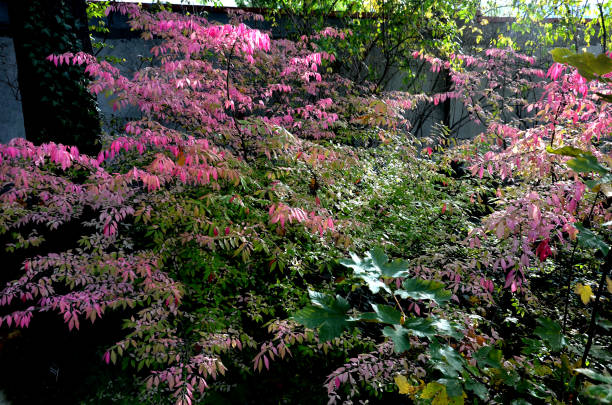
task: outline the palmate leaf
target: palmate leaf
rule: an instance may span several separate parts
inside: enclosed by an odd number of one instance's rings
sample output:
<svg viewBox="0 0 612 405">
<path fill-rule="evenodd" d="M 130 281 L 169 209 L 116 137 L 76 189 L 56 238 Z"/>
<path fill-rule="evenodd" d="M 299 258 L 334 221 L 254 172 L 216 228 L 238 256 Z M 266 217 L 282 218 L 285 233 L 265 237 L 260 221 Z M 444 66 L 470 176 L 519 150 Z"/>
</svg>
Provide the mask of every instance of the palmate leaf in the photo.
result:
<svg viewBox="0 0 612 405">
<path fill-rule="evenodd" d="M 583 392 L 587 396 L 597 400 L 601 404 L 612 404 L 612 376 L 601 374 L 591 369 L 577 368 L 574 371 L 582 374 L 593 380 L 604 384 L 593 384 L 588 386 Z"/>
<path fill-rule="evenodd" d="M 541 338 L 544 343 L 553 351 L 560 351 L 565 344 L 565 340 L 561 332 L 561 327 L 558 323 L 547 318 L 538 318 L 537 321 L 540 325 L 534 329 L 534 334 Z"/>
<path fill-rule="evenodd" d="M 608 169 L 601 165 L 595 156 L 583 154 L 568 161 L 567 164 L 570 168 L 576 172 L 581 173 L 589 173 L 593 172 L 605 175 L 611 173 Z"/>
<path fill-rule="evenodd" d="M 556 48 L 551 51 L 551 53 L 555 62 L 560 63 L 568 64 L 577 68 L 580 75 L 589 80 L 602 80 L 601 76 L 606 74 L 612 72 L 612 59 L 605 54 L 594 55 L 594 54 L 588 52 L 580 53 L 576 53 L 564 48 Z"/>
<path fill-rule="evenodd" d="M 396 324 L 400 324 L 402 315 L 400 311 L 388 305 L 372 304 L 374 311 L 373 313 L 365 313 L 360 315 L 356 320 L 371 321 L 378 322 L 395 325 Z"/>
<path fill-rule="evenodd" d="M 402 353 L 410 348 L 410 344 L 409 337 L 412 336 L 431 338 L 435 336 L 453 337 L 459 339 L 462 335 L 454 324 L 444 319 L 433 317 L 429 318 L 412 318 L 407 320 L 402 324 L 395 324 L 393 328 L 388 326 L 384 328 L 383 335 L 392 339 L 394 343 L 394 349 L 396 353 Z"/>
<path fill-rule="evenodd" d="M 590 153 L 586 151 L 570 146 L 566 146 L 559 148 L 555 149 L 549 146 L 546 147 L 547 152 L 554 154 L 565 156 L 578 157 L 582 155 L 589 155 Z"/>
<path fill-rule="evenodd" d="M 455 378 L 460 376 L 466 363 L 462 356 L 454 349 L 450 345 L 442 346 L 436 342 L 432 342 L 430 346 L 430 361 L 434 368 L 438 369 L 445 377 Z"/>
<path fill-rule="evenodd" d="M 501 363 L 502 359 L 502 351 L 492 346 L 483 346 L 474 353 L 473 357 L 476 361 L 479 368 L 483 370 L 489 368 L 497 369 L 500 373 L 504 369 Z"/>
<path fill-rule="evenodd" d="M 599 191 L 603 188 L 601 187 L 596 187 L 598 186 L 612 183 L 612 174 L 607 174 L 596 180 L 589 180 L 585 181 L 585 183 L 591 190 L 595 192 Z"/>
<path fill-rule="evenodd" d="M 340 296 L 335 297 L 325 294 L 313 291 L 309 291 L 310 299 L 313 304 L 300 310 L 293 315 L 292 319 L 301 324 L 309 328 L 318 329 L 319 337 L 320 341 L 328 341 L 340 336 L 344 331 L 349 330 L 353 327 L 355 322 L 347 314 L 350 308 L 349 304 L 345 299 Z"/>
<path fill-rule="evenodd" d="M 574 226 L 579 232 L 577 236 L 577 240 L 580 246 L 587 248 L 599 249 L 604 256 L 608 256 L 607 255 L 610 249 L 609 245 L 605 242 L 596 234 L 589 229 L 584 227 L 581 223 L 574 223 Z"/>
<path fill-rule="evenodd" d="M 408 262 L 399 260 L 390 263 L 388 257 L 381 248 L 375 247 L 369 251 L 363 259 L 351 252 L 351 259 L 343 259 L 339 261 L 342 265 L 353 269 L 355 277 L 359 278 L 365 281 L 372 293 L 377 294 L 381 289 L 391 294 L 391 291 L 385 283 L 381 281 L 381 278 L 389 278 L 406 277 L 408 274 Z"/>
<path fill-rule="evenodd" d="M 405 279 L 402 285 L 403 289 L 395 291 L 395 294 L 398 295 L 403 299 L 409 298 L 417 300 L 429 300 L 433 301 L 439 305 L 443 305 L 451 299 L 452 295 L 450 291 L 444 289 L 444 284 L 438 281 L 418 279 L 418 278 Z"/>
<path fill-rule="evenodd" d="M 410 348 L 410 334 L 409 330 L 404 328 L 400 325 L 395 325 L 393 328 L 388 326 L 383 329 L 383 335 L 387 337 L 391 338 L 394 344 L 394 351 L 399 354 L 409 350 Z"/>
</svg>

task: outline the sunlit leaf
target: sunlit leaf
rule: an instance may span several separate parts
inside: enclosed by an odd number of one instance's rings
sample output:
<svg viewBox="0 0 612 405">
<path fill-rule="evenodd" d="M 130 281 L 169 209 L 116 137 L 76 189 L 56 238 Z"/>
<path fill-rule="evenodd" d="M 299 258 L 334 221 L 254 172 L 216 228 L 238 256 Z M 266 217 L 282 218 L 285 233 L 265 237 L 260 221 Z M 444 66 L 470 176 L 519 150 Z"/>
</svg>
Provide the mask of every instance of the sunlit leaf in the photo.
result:
<svg viewBox="0 0 612 405">
<path fill-rule="evenodd" d="M 609 173 L 609 170 L 601 165 L 598 161 L 596 157 L 591 155 L 582 155 L 568 161 L 567 164 L 571 169 L 579 173 L 589 173 L 593 172 L 598 173 L 605 175 Z"/>
<path fill-rule="evenodd" d="M 419 391 L 419 386 L 415 386 L 411 385 L 405 375 L 396 375 L 395 377 L 394 375 L 394 380 L 399 389 L 399 394 L 410 395 L 412 395 Z"/>
<path fill-rule="evenodd" d="M 414 278 L 404 280 L 401 290 L 398 290 L 394 293 L 404 299 L 410 298 L 417 300 L 430 300 L 435 302 L 439 305 L 443 305 L 451 299 L 452 295 L 450 291 L 444 289 L 445 285 L 441 282 L 432 280 L 426 280 Z"/>
<path fill-rule="evenodd" d="M 559 148 L 555 149 L 549 146 L 546 147 L 547 152 L 554 154 L 565 156 L 578 157 L 582 155 L 590 155 L 590 152 L 585 151 L 571 146 L 566 146 Z"/>
<path fill-rule="evenodd" d="M 578 283 L 575 287 L 575 293 L 579 295 L 583 304 L 587 305 L 593 294 L 592 292 L 592 288 L 588 285 L 584 285 L 580 283 Z"/>
<path fill-rule="evenodd" d="M 381 290 L 391 293 L 391 291 L 387 285 L 379 279 L 384 278 L 389 278 L 406 277 L 408 274 L 408 263 L 401 260 L 390 262 L 388 257 L 381 248 L 377 247 L 369 251 L 363 259 L 351 252 L 351 259 L 344 259 L 339 261 L 341 264 L 354 270 L 354 276 L 365 281 L 371 291 L 376 294 Z"/>
</svg>

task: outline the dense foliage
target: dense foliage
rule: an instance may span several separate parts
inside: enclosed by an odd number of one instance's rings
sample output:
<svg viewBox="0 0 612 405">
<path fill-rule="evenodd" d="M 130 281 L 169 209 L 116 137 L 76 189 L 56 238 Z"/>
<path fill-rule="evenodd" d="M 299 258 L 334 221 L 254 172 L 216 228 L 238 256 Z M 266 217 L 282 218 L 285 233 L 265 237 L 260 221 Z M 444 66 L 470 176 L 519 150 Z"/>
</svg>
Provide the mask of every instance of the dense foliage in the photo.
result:
<svg viewBox="0 0 612 405">
<path fill-rule="evenodd" d="M 612 179 L 608 137 L 612 125 L 610 81 L 612 58 L 557 49 L 552 54 L 556 61 L 546 73 L 535 66 L 535 59 L 510 49 L 491 49 L 477 55 L 450 53 L 445 57 L 417 49 L 410 55 L 435 73 L 446 72 L 450 86 L 432 95 L 382 91 L 375 83 L 351 81 L 337 72 L 336 59 L 354 31 L 327 27 L 292 40 L 274 38 L 247 25 L 261 16 L 238 12 L 224 25 L 199 16 L 144 10 L 131 4 L 110 5 L 106 12 L 128 13 L 131 27 L 152 42 L 153 63 L 126 78 L 115 65 L 82 52 L 48 55 L 50 66 L 82 66 L 91 77 L 90 92 L 104 96 L 118 109 L 135 105 L 141 116 L 127 122 L 119 134 L 104 134 L 99 154 L 83 155 L 75 146 L 15 140 L 0 146 L 0 236 L 7 255 L 0 293 L 1 356 L 6 376 L 17 387 L 46 379 L 12 372 L 19 360 L 9 353 L 26 353 L 33 368 L 43 358 L 30 354 L 45 334 L 55 341 L 79 342 L 76 362 L 57 361 L 69 371 L 90 362 L 81 376 L 63 377 L 56 363 L 50 365 L 57 381 L 83 381 L 88 390 L 75 389 L 62 400 L 77 403 L 350 403 L 376 400 L 430 404 L 497 403 L 612 403 L 612 381 L 610 376 L 611 278 L 609 201 Z M 451 102 L 463 105 L 464 120 L 478 123 L 486 129 L 472 140 L 456 146 L 449 127 L 436 139 L 412 137 L 416 107 Z M 32 404 L 40 400 L 9 386 L 8 394 Z"/>
</svg>

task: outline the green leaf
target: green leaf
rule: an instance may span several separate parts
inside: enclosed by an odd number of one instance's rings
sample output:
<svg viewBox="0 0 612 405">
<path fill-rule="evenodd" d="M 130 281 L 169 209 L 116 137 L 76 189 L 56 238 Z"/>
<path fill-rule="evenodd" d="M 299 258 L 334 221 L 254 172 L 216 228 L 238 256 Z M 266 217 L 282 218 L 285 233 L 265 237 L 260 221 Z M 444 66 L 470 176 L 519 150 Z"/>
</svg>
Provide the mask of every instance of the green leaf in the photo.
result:
<svg viewBox="0 0 612 405">
<path fill-rule="evenodd" d="M 610 249 L 609 245 L 605 242 L 596 234 L 589 229 L 584 227 L 581 223 L 574 223 L 573 225 L 579 232 L 577 236 L 577 240 L 579 244 L 583 247 L 588 248 L 599 249 L 605 257 L 607 255 Z"/>
<path fill-rule="evenodd" d="M 460 376 L 462 372 L 464 364 L 464 360 L 458 352 L 450 346 L 440 346 L 437 342 L 433 342 L 430 346 L 430 360 L 434 368 L 438 369 L 444 375 L 448 377 L 455 378 Z"/>
<path fill-rule="evenodd" d="M 450 300 L 452 294 L 450 291 L 444 290 L 444 285 L 442 282 L 431 280 L 426 280 L 415 278 L 407 279 L 402 284 L 403 289 L 395 291 L 395 294 L 400 296 L 403 299 L 409 298 L 417 300 L 430 300 L 435 302 L 439 305 L 443 305 Z"/>
<path fill-rule="evenodd" d="M 611 330 L 612 328 L 612 321 L 606 319 L 601 317 L 597 317 L 596 322 L 597 325 L 607 330 Z"/>
<path fill-rule="evenodd" d="M 596 180 L 589 180 L 585 181 L 585 183 L 591 190 L 595 189 L 599 185 L 612 183 L 612 174 L 607 174 Z M 597 191 L 599 190 L 595 190 L 593 191 Z"/>
<path fill-rule="evenodd" d="M 387 337 L 391 338 L 394 343 L 394 351 L 399 354 L 409 350 L 410 348 L 410 340 L 409 338 L 410 334 L 409 330 L 405 329 L 400 325 L 395 325 L 393 328 L 388 326 L 383 329 L 383 335 Z"/>
<path fill-rule="evenodd" d="M 550 146 L 546 147 L 547 152 L 554 154 L 561 155 L 565 156 L 578 157 L 582 155 L 588 155 L 591 153 L 571 146 L 565 146 L 560 148 L 554 149 Z"/>
<path fill-rule="evenodd" d="M 461 382 L 457 379 L 450 379 L 445 378 L 437 380 L 438 383 L 443 384 L 446 388 L 447 395 L 452 398 L 453 397 L 460 397 L 463 393 L 463 388 Z"/>
<path fill-rule="evenodd" d="M 400 324 L 402 315 L 401 312 L 390 306 L 386 305 L 372 304 L 372 306 L 375 312 L 363 314 L 357 319 L 362 320 L 374 320 L 382 323 L 391 324 Z"/>
<path fill-rule="evenodd" d="M 601 374 L 591 369 L 579 368 L 573 370 L 582 374 L 593 380 L 604 383 L 608 384 L 612 384 L 612 376 L 606 375 Z"/>
<path fill-rule="evenodd" d="M 488 396 L 488 390 L 486 386 L 479 382 L 472 379 L 468 379 L 465 384 L 465 386 L 466 390 L 471 391 L 482 400 L 485 402 Z"/>
<path fill-rule="evenodd" d="M 501 364 L 502 356 L 501 350 L 496 349 L 491 346 L 484 346 L 474 353 L 474 358 L 480 368 L 492 368 L 501 369 L 503 368 Z"/>
<path fill-rule="evenodd" d="M 560 351 L 565 344 L 565 340 L 561 332 L 561 327 L 558 323 L 551 320 L 547 318 L 538 318 L 537 321 L 540 325 L 534 329 L 534 334 L 541 338 L 544 343 L 553 351 Z"/>
<path fill-rule="evenodd" d="M 422 337 L 431 337 L 435 335 L 437 331 L 432 324 L 432 320 L 425 318 L 411 318 L 404 322 L 403 326 L 411 331 L 415 336 Z"/>
<path fill-rule="evenodd" d="M 390 263 L 388 257 L 381 248 L 375 247 L 368 252 L 363 260 L 353 253 L 350 253 L 351 259 L 343 259 L 339 261 L 341 264 L 354 270 L 354 276 L 365 281 L 372 293 L 377 294 L 381 289 L 389 293 L 392 293 L 388 286 L 379 279 L 384 278 L 390 278 L 405 277 L 409 274 L 408 269 L 408 262 L 399 260 Z"/>
<path fill-rule="evenodd" d="M 608 102 L 611 102 L 612 104 L 612 94 L 605 94 L 597 92 L 594 94 L 597 94 L 599 97 Z"/>
<path fill-rule="evenodd" d="M 554 61 L 558 63 L 566 63 L 564 59 L 566 57 L 574 54 L 572 51 L 566 48 L 554 48 L 554 49 L 550 51 Z"/>
<path fill-rule="evenodd" d="M 350 307 L 346 299 L 339 296 L 335 297 L 314 291 L 308 291 L 313 305 L 304 308 L 293 315 L 292 319 L 301 324 L 309 328 L 318 329 L 320 341 L 328 341 L 340 336 L 345 331 L 351 329 L 354 325 L 354 321 L 350 319 L 347 313 Z"/>
<path fill-rule="evenodd" d="M 612 385 L 608 384 L 603 384 L 599 385 L 591 385 L 585 388 L 583 392 L 585 395 L 596 400 L 598 404 L 612 404 Z"/>
<path fill-rule="evenodd" d="M 580 53 L 574 53 L 567 49 L 561 48 L 555 48 L 551 53 L 555 62 L 567 64 L 576 67 L 582 76 L 589 80 L 599 79 L 603 75 L 612 72 L 612 59 L 605 54 L 600 54 L 596 56 L 593 54 L 588 52 Z"/>
<path fill-rule="evenodd" d="M 611 173 L 607 168 L 603 167 L 598 161 L 597 158 L 591 155 L 582 155 L 567 162 L 567 165 L 576 172 L 581 173 L 586 173 L 595 172 L 604 175 Z"/>
</svg>

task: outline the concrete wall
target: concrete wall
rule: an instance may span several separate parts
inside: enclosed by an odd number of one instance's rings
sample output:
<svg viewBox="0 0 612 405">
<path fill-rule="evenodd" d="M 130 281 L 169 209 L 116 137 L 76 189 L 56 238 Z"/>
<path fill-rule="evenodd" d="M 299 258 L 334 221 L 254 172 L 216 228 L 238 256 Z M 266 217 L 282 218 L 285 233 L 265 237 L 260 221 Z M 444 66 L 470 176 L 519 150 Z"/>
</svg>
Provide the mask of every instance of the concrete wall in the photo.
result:
<svg viewBox="0 0 612 405">
<path fill-rule="evenodd" d="M 22 109 L 19 95 L 17 77 L 17 71 L 13 41 L 10 37 L 0 37 L 0 142 L 5 143 L 14 138 L 21 137 L 25 137 L 25 133 Z"/>
<path fill-rule="evenodd" d="M 5 9 L 6 4 L 0 1 L 0 35 L 6 34 L 0 37 L 0 142 L 7 142 L 12 138 L 25 136 L 21 105 L 18 99 L 17 77 L 14 50 L 12 40 L 7 34 L 8 16 Z M 129 77 L 136 71 L 149 63 L 143 59 L 151 56 L 149 50 L 155 42 L 141 40 L 134 32 L 130 31 L 126 18 L 121 16 L 113 18 L 111 34 L 104 40 L 108 46 L 100 52 L 99 56 L 112 56 L 127 59 L 119 65 L 121 73 Z M 140 117 L 140 112 L 134 107 L 123 109 L 117 112 L 112 112 L 112 101 L 100 95 L 98 101 L 104 124 L 104 130 L 111 132 L 122 129 L 124 120 Z M 522 43 L 535 37 L 521 35 L 510 31 L 510 19 L 490 19 L 490 23 L 483 27 L 483 43 L 502 34 L 512 37 L 515 42 Z M 444 120 L 443 108 L 440 104 L 427 120 L 419 134 L 426 136 L 435 131 L 436 124 Z M 452 135 L 458 138 L 470 138 L 481 132 L 484 127 L 472 122 L 468 122 Z M 465 114 L 463 103 L 452 99 L 450 107 L 450 122 L 451 126 Z M 396 72 L 387 85 L 387 90 L 404 90 L 404 72 Z M 228 21 L 227 15 L 215 10 L 208 15 L 209 19 L 223 23 Z M 432 89 L 437 76 L 428 72 L 425 81 L 425 88 L 441 92 L 442 88 Z M 536 50 L 535 56 L 546 65 L 550 59 L 543 47 Z M 474 36 L 469 34 L 462 41 L 467 48 L 479 46 L 474 42 Z M 282 37 L 287 34 L 276 27 L 273 32 L 273 37 Z M 257 28 L 270 29 L 264 21 L 262 26 Z M 592 47 L 590 52 L 598 52 L 597 47 Z M 375 56 L 367 63 L 376 63 Z"/>
</svg>

